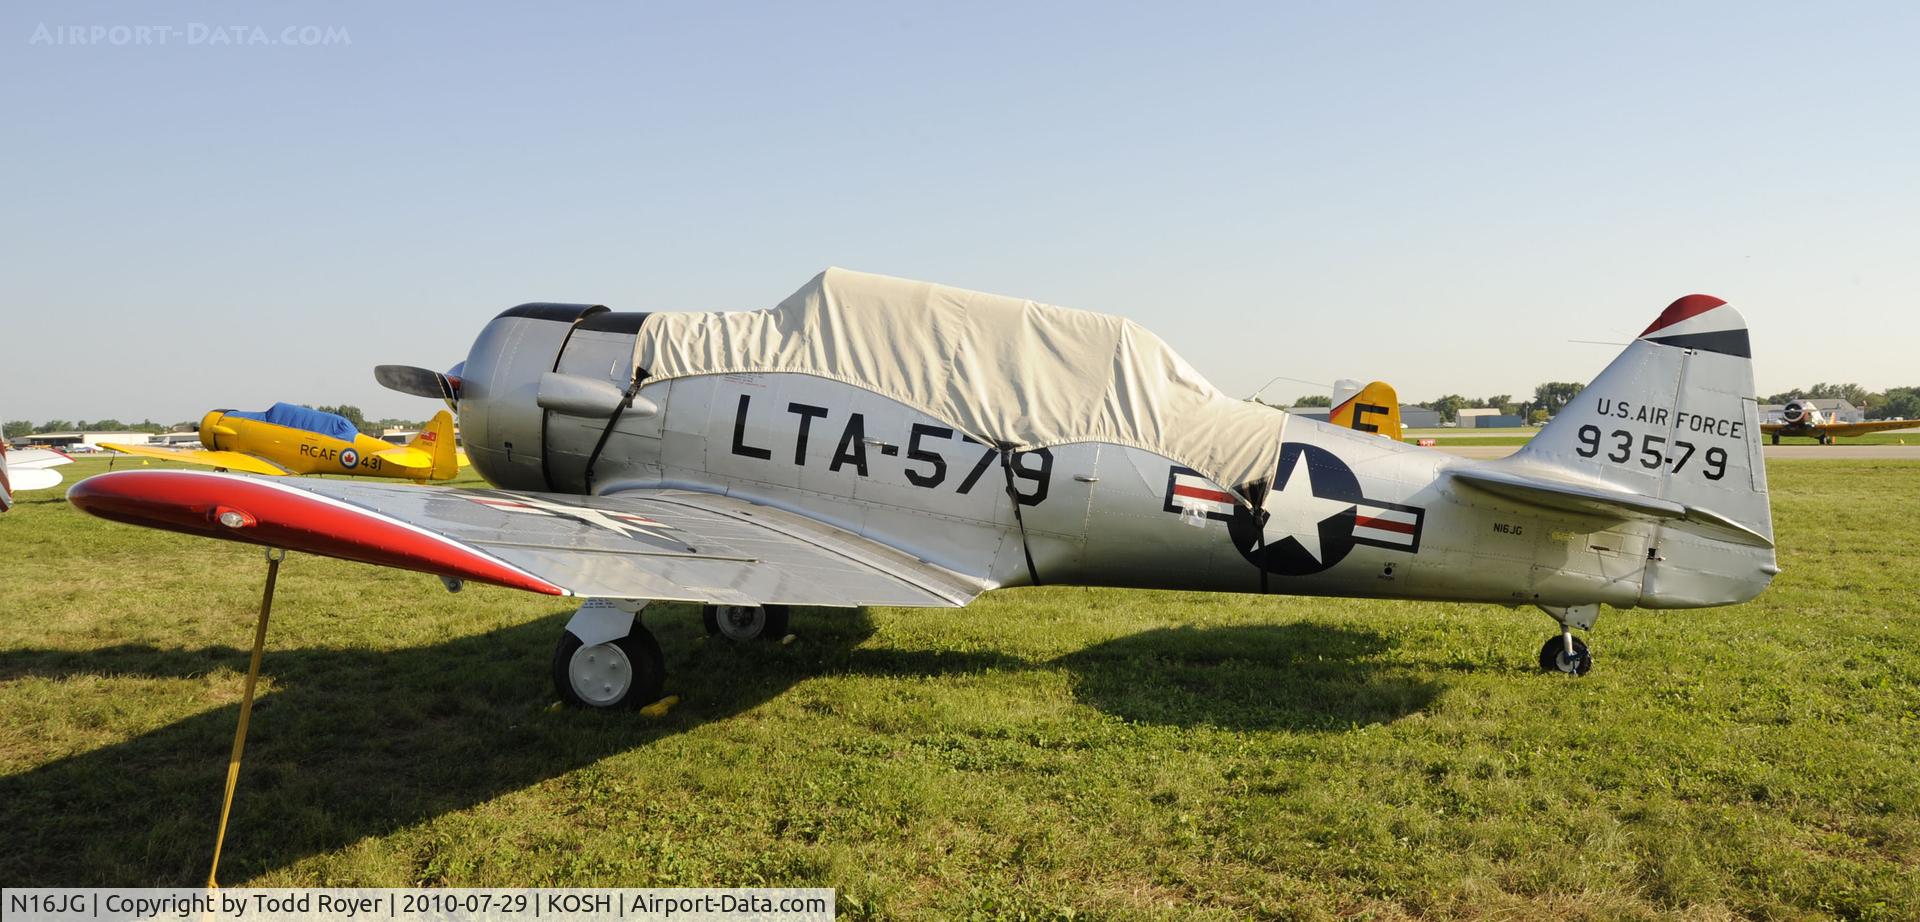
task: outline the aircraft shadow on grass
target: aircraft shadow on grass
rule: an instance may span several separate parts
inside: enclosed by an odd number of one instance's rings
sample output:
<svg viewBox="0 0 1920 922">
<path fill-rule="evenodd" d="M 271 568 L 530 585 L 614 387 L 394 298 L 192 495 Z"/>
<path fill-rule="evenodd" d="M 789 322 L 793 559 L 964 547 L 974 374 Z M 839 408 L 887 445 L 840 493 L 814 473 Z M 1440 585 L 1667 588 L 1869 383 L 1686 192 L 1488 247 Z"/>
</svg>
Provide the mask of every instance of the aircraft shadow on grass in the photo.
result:
<svg viewBox="0 0 1920 922">
<path fill-rule="evenodd" d="M 1154 629 L 1088 647 L 1054 661 L 1074 673 L 1078 699 L 1107 713 L 1145 723 L 1215 727 L 1232 730 L 1336 731 L 1393 720 L 1428 707 L 1441 691 L 1437 683 L 1391 673 L 1368 659 L 1391 649 L 1391 640 L 1377 633 L 1303 623 L 1202 628 L 1184 627 Z"/>
<path fill-rule="evenodd" d="M 702 724 L 749 710 L 808 677 L 837 674 L 922 676 L 1062 666 L 1074 672 L 1079 699 L 1110 714 L 1147 722 L 1245 729 L 1333 730 L 1393 719 L 1430 704 L 1437 687 L 1384 674 L 1364 659 L 1390 646 L 1379 634 L 1307 625 L 1157 630 L 1104 643 L 1040 665 L 1000 654 L 860 648 L 874 631 L 867 614 L 795 612 L 802 644 L 745 650 L 699 641 L 699 621 L 680 606 L 655 606 L 648 620 L 670 654 L 670 690 L 685 701 L 664 719 L 553 708 L 544 664 L 567 613 L 435 645 L 392 650 L 269 647 L 263 671 L 273 685 L 256 703 L 222 877 L 235 881 L 492 799 Z M 203 880 L 236 711 L 236 703 L 191 716 L 133 738 L 0 779 L 0 877 L 13 885 L 194 885 Z M 187 677 L 223 668 L 244 670 L 248 651 L 236 648 L 170 649 L 127 646 L 84 651 L 0 651 L 0 681 L 81 675 Z"/>
</svg>

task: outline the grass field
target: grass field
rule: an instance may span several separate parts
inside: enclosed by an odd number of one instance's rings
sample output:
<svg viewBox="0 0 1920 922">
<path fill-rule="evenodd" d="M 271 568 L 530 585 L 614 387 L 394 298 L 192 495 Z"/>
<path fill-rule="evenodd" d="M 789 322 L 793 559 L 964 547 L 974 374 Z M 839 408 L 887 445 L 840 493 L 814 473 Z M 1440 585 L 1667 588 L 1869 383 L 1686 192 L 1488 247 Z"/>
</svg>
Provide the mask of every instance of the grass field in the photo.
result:
<svg viewBox="0 0 1920 922">
<path fill-rule="evenodd" d="M 304 556 L 285 565 L 222 881 L 255 885 L 818 885 L 835 887 L 850 917 L 1737 918 L 1920 918 L 1920 619 L 1914 612 L 1920 557 L 1920 463 L 1792 461 L 1769 464 L 1784 574 L 1748 606 L 1693 612 L 1606 611 L 1593 637 L 1596 671 L 1580 680 L 1537 674 L 1531 662 L 1551 623 L 1538 613 L 1487 607 L 1047 588 L 998 592 L 961 611 L 796 611 L 794 644 L 743 648 L 705 640 L 691 606 L 650 608 L 682 703 L 664 718 L 559 710 L 548 685 L 547 661 L 568 605 L 486 586 L 449 596 L 433 578 Z M 259 549 L 121 526 L 83 516 L 48 491 L 0 518 L 0 603 L 0 881 L 8 885 L 193 884 L 204 874 L 264 564 Z M 70 481 L 105 464 L 92 458 L 67 468 Z"/>
</svg>

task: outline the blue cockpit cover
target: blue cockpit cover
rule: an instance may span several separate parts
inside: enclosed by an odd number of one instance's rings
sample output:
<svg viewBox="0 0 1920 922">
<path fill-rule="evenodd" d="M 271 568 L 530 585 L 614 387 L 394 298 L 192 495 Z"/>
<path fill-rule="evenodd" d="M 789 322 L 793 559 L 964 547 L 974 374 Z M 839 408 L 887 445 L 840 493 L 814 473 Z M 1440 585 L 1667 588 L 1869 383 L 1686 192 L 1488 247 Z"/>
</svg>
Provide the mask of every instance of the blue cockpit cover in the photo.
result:
<svg viewBox="0 0 1920 922">
<path fill-rule="evenodd" d="M 353 441 L 357 435 L 357 428 L 345 417 L 299 405 L 277 402 L 265 411 L 230 411 L 228 415 L 261 421 L 320 434 L 345 441 Z"/>
</svg>

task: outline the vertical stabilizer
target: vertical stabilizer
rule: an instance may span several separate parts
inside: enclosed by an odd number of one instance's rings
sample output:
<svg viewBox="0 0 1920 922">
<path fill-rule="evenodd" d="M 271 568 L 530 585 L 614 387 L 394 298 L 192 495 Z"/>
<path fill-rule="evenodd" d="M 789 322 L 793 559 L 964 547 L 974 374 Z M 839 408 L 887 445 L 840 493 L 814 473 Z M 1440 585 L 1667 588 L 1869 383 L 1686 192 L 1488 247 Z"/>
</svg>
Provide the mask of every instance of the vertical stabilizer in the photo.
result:
<svg viewBox="0 0 1920 922">
<path fill-rule="evenodd" d="M 1702 519 L 1722 518 L 1770 541 L 1772 533 L 1747 326 L 1739 312 L 1718 298 L 1696 294 L 1675 301 L 1590 384 L 1566 405 L 1545 429 L 1504 466 L 1548 476 L 1563 472 L 1699 511 Z"/>
<path fill-rule="evenodd" d="M 436 480 L 450 479 L 458 475 L 458 462 L 456 441 L 451 414 L 445 410 L 440 410 L 425 427 L 410 443 L 408 447 L 427 452 L 432 458 L 432 471 L 429 479 Z"/>
<path fill-rule="evenodd" d="M 1334 425 L 1366 432 L 1374 432 L 1397 441 L 1402 437 L 1402 425 L 1397 394 L 1393 387 L 1381 381 L 1374 381 L 1348 395 L 1342 395 L 1341 388 L 1336 387 L 1336 405 L 1329 414 L 1329 422 Z M 1352 384 L 1342 380 L 1338 385 Z"/>
</svg>

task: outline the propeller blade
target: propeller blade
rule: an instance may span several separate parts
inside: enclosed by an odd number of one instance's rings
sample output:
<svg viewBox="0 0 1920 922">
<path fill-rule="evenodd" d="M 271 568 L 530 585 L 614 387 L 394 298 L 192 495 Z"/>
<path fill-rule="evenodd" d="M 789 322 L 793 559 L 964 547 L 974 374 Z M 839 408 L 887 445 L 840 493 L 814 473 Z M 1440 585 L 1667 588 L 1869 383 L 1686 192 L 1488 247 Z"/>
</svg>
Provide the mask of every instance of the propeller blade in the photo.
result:
<svg viewBox="0 0 1920 922">
<path fill-rule="evenodd" d="M 450 406 L 457 405 L 459 388 L 458 379 L 439 372 L 414 366 L 394 365 L 379 365 L 373 370 L 376 381 L 383 386 L 393 390 L 411 395 L 445 400 Z"/>
</svg>

